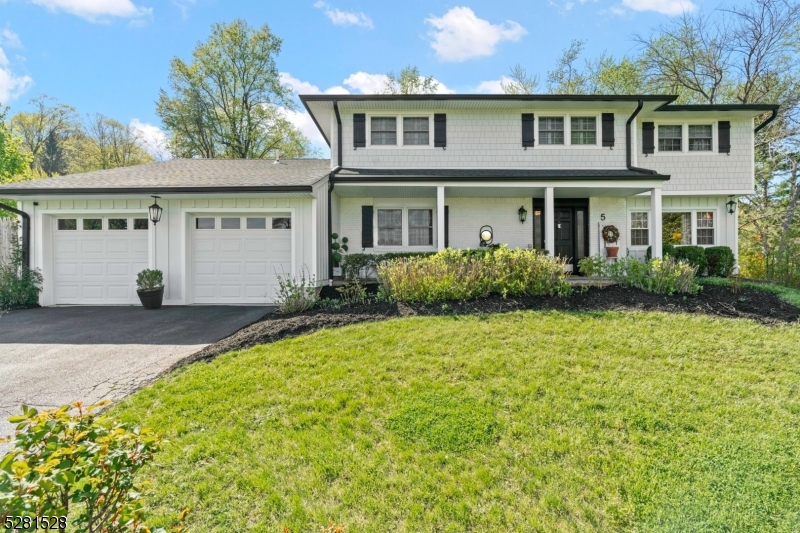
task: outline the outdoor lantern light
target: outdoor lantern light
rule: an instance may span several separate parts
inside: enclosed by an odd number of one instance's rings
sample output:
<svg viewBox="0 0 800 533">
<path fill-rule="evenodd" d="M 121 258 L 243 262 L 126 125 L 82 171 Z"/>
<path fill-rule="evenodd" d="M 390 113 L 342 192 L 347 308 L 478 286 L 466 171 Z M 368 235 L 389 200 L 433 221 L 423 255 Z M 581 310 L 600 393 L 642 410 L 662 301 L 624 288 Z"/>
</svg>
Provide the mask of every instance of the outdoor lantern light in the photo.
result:
<svg viewBox="0 0 800 533">
<path fill-rule="evenodd" d="M 157 204 L 157 200 L 161 197 L 156 196 L 152 196 L 155 200 L 154 204 L 149 207 L 149 213 L 150 221 L 155 225 L 160 221 L 163 209 Z"/>
<path fill-rule="evenodd" d="M 525 210 L 524 206 L 521 206 L 518 211 L 519 217 L 520 222 L 524 224 L 526 220 L 527 214 L 527 210 Z"/>
<path fill-rule="evenodd" d="M 481 228 L 479 233 L 480 241 L 480 246 L 485 247 L 491 245 L 493 240 L 493 231 L 491 226 L 486 225 Z"/>
<path fill-rule="evenodd" d="M 736 210 L 737 202 L 734 196 L 730 196 L 730 200 L 726 203 L 728 214 L 733 214 Z"/>
</svg>

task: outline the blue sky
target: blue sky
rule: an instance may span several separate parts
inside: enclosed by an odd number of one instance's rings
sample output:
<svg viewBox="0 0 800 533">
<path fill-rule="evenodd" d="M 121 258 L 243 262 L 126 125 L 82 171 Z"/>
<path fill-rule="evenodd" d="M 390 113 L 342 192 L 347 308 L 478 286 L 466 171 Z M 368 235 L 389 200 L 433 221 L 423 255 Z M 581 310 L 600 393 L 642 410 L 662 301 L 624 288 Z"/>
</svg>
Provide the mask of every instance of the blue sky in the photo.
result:
<svg viewBox="0 0 800 533">
<path fill-rule="evenodd" d="M 586 57 L 593 57 L 604 51 L 617 57 L 633 51 L 632 33 L 644 33 L 686 10 L 711 10 L 719 4 L 718 0 L 463 0 L 452 2 L 409 0 L 402 2 L 371 2 L 356 0 L 235 1 L 199 0 L 0 0 L 0 104 L 11 106 L 11 112 L 26 109 L 30 98 L 43 93 L 76 107 L 80 113 L 100 112 L 140 128 L 148 139 L 158 139 L 161 134 L 154 104 L 160 87 L 166 87 L 169 61 L 175 56 L 188 58 L 196 43 L 207 37 L 211 23 L 243 18 L 255 26 L 267 23 L 284 44 L 277 62 L 285 81 L 301 93 L 332 91 L 358 93 L 375 91 L 385 73 L 412 63 L 441 82 L 441 90 L 462 93 L 497 91 L 501 77 L 517 62 L 543 77 L 561 51 L 575 38 L 587 40 Z M 291 117 L 318 146 L 323 146 L 308 117 L 299 112 Z"/>
</svg>

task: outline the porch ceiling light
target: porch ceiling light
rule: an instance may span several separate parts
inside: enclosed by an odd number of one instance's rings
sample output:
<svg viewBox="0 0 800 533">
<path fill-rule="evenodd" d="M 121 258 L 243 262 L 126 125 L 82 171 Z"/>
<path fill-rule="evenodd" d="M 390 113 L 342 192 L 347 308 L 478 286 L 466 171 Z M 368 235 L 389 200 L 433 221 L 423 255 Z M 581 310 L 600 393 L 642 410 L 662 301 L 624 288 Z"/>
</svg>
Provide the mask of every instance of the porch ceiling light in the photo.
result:
<svg viewBox="0 0 800 533">
<path fill-rule="evenodd" d="M 160 197 L 156 196 L 152 196 L 154 199 L 154 204 L 149 207 L 149 217 L 151 222 L 155 225 L 160 221 L 163 209 L 158 205 L 157 201 Z"/>
<path fill-rule="evenodd" d="M 479 234 L 480 242 L 480 247 L 485 247 L 491 245 L 493 241 L 493 231 L 492 226 L 486 225 L 481 227 Z"/>
<path fill-rule="evenodd" d="M 734 196 L 730 196 L 730 200 L 726 203 L 728 213 L 730 214 L 734 214 L 735 210 L 736 212 L 737 202 Z"/>
<path fill-rule="evenodd" d="M 525 206 L 521 206 L 518 211 L 519 217 L 520 222 L 524 224 L 526 220 L 527 216 L 527 210 L 523 207 Z"/>
</svg>

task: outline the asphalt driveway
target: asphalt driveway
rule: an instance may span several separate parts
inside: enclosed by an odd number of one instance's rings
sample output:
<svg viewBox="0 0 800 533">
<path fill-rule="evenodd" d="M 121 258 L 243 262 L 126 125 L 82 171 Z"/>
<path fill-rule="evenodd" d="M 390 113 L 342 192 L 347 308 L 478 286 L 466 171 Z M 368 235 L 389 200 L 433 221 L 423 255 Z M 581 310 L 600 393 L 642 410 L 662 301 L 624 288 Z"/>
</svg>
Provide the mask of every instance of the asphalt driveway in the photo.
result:
<svg viewBox="0 0 800 533">
<path fill-rule="evenodd" d="M 0 317 L 0 435 L 10 435 L 13 431 L 6 418 L 18 411 L 21 404 L 42 408 L 55 407 L 80 400 L 87 404 L 104 399 L 118 400 L 153 379 L 176 362 L 256 321 L 271 310 L 264 307 L 234 306 L 206 306 L 166 307 L 155 311 L 132 307 L 53 307 L 13 311 Z"/>
</svg>

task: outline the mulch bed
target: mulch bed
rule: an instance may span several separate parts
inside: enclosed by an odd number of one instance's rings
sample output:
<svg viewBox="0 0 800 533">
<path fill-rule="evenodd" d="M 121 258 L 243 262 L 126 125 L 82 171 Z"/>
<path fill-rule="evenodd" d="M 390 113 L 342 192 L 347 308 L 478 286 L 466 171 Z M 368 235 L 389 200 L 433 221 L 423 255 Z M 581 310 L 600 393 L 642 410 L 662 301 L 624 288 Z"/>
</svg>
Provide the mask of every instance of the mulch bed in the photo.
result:
<svg viewBox="0 0 800 533">
<path fill-rule="evenodd" d="M 707 285 L 695 296 L 674 295 L 668 296 L 649 293 L 636 289 L 614 286 L 602 289 L 591 288 L 583 292 L 577 291 L 566 298 L 546 297 L 503 298 L 496 296 L 470 301 L 457 301 L 430 305 L 375 303 L 332 310 L 317 309 L 296 315 L 284 315 L 278 312 L 267 315 L 261 320 L 208 347 L 176 364 L 175 368 L 194 362 L 211 360 L 218 355 L 235 350 L 241 350 L 325 329 L 402 317 L 452 315 L 475 315 L 511 312 L 521 310 L 551 310 L 580 312 L 601 311 L 654 311 L 680 313 L 696 313 L 729 318 L 747 318 L 767 325 L 800 324 L 800 309 L 781 300 L 774 294 L 750 288 L 741 288 L 736 294 L 728 287 Z"/>
</svg>

